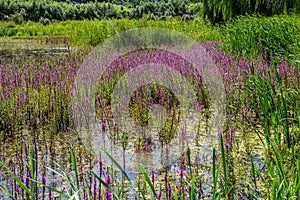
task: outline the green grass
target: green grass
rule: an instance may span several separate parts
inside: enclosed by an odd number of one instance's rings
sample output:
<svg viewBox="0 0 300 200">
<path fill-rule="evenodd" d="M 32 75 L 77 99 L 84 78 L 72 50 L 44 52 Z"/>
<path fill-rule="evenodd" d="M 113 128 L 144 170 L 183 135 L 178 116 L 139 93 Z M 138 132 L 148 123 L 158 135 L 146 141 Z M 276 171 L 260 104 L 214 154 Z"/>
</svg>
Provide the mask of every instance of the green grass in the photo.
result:
<svg viewBox="0 0 300 200">
<path fill-rule="evenodd" d="M 294 62 L 294 63 L 300 60 L 300 15 L 279 15 L 271 17 L 253 16 L 249 16 L 241 17 L 237 19 L 230 23 L 226 23 L 225 33 L 227 36 L 225 43 L 225 49 L 229 52 L 234 54 L 241 53 L 242 55 L 246 55 L 250 57 L 255 57 L 258 55 L 266 57 L 270 60 L 273 60 L 277 58 L 278 54 L 282 55 L 283 58 Z"/>
<path fill-rule="evenodd" d="M 43 25 L 39 23 L 28 22 L 20 25 L 13 22 L 0 22 L 0 37 L 9 37 L 17 39 L 36 38 L 54 37 L 61 36 L 66 36 L 73 39 L 74 44 L 95 46 L 102 42 L 107 38 L 115 34 L 126 30 L 144 27 L 150 27 L 169 28 L 186 34 L 199 41 L 217 40 L 221 40 L 223 36 L 220 34 L 219 28 L 206 25 L 202 20 L 194 21 L 162 21 L 134 20 L 123 19 L 119 20 L 95 20 L 73 21 L 55 22 L 49 25 Z"/>
</svg>

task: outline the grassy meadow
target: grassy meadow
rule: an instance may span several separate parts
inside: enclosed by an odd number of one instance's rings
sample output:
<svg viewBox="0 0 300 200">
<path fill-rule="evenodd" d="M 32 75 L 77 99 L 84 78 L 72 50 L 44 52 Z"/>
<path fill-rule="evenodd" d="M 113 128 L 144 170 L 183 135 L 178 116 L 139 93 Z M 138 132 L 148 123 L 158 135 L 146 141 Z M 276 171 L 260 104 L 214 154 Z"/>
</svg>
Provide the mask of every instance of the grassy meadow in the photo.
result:
<svg viewBox="0 0 300 200">
<path fill-rule="evenodd" d="M 299 199 L 300 193 L 300 15 L 277 15 L 272 17 L 252 16 L 244 16 L 218 26 L 213 26 L 201 19 L 190 21 L 175 19 L 169 21 L 137 19 L 90 20 L 54 22 L 48 25 L 35 22 L 26 22 L 19 24 L 12 22 L 0 22 L 0 140 L 0 199 L 85 199 L 165 199 L 169 200 L 224 199 Z M 160 168 L 145 166 L 141 163 L 133 163 L 128 156 L 118 161 L 108 149 L 96 156 L 85 147 L 73 123 L 72 87 L 78 71 L 83 61 L 92 49 L 108 38 L 124 31 L 142 27 L 157 27 L 175 30 L 193 38 L 206 50 L 217 67 L 223 81 L 226 95 L 225 107 L 226 111 L 224 130 L 218 134 L 217 144 L 207 154 L 212 155 L 207 157 L 196 153 L 196 149 L 202 148 L 199 142 L 194 141 L 184 154 L 178 156 L 175 163 Z M 99 123 L 99 134 L 107 134 L 113 144 L 121 148 L 124 156 L 127 152 L 143 157 L 161 148 L 169 155 L 168 145 L 177 133 L 178 125 L 181 121 L 180 108 L 177 104 L 176 97 L 169 88 L 153 85 L 149 88 L 137 90 L 132 96 L 130 106 L 130 113 L 136 124 L 143 126 L 148 124 L 150 112 L 146 105 L 157 103 L 167 109 L 168 117 L 163 129 L 156 138 L 150 133 L 144 133 L 135 138 L 119 128 L 110 111 L 112 94 L 114 83 L 132 67 L 130 63 L 134 61 L 140 52 L 133 52 L 134 56 L 130 57 L 122 63 L 129 68 L 115 66 L 121 70 L 107 72 L 109 78 L 102 78 L 97 89 L 96 98 L 88 100 L 95 103 L 97 116 Z M 183 65 L 187 78 L 193 85 L 200 103 L 201 121 L 198 132 L 199 135 L 209 134 L 206 128 L 210 119 L 211 109 L 207 86 L 199 83 L 197 77 L 188 75 L 192 72 L 188 65 Z M 128 170 L 129 165 L 135 165 L 135 172 Z M 149 49 L 148 54 L 161 55 Z M 180 58 L 174 57 L 174 62 L 181 63 Z M 156 163 L 155 158 L 150 158 L 149 162 Z M 63 53 L 54 53 L 63 48 Z M 13 54 L 20 51 L 25 53 Z"/>
</svg>

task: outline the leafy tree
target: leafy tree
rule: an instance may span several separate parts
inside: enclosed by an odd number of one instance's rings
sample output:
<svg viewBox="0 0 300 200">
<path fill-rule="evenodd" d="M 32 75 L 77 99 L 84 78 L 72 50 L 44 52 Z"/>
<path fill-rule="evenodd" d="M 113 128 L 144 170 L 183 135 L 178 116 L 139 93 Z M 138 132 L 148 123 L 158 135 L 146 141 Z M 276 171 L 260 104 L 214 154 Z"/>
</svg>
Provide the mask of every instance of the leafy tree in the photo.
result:
<svg viewBox="0 0 300 200">
<path fill-rule="evenodd" d="M 217 23 L 221 23 L 235 17 L 240 15 L 251 14 L 257 13 L 262 15 L 269 16 L 277 14 L 282 14 L 292 12 L 300 12 L 299 5 L 299 0 L 203 0 L 204 10 L 204 18 L 209 20 L 213 25 Z"/>
</svg>

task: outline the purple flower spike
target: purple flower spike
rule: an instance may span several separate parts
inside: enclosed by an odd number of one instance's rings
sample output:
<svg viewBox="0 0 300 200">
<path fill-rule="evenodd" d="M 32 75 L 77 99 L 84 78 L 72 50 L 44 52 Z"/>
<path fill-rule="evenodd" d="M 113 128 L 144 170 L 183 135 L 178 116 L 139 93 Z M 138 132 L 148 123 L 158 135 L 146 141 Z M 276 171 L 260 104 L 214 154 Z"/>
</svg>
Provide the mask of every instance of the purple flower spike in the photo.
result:
<svg viewBox="0 0 300 200">
<path fill-rule="evenodd" d="M 24 183 L 25 183 L 25 179 L 22 177 L 20 177 L 20 180 Z"/>
<path fill-rule="evenodd" d="M 165 173 L 164 180 L 167 181 L 168 181 L 168 177 L 167 173 Z"/>
<path fill-rule="evenodd" d="M 184 175 L 184 171 L 182 167 L 181 167 L 179 171 L 180 178 L 182 179 Z"/>
<path fill-rule="evenodd" d="M 158 197 L 158 199 L 160 199 L 162 195 L 162 190 L 159 190 Z"/>
<path fill-rule="evenodd" d="M 106 189 L 105 188 L 104 194 L 107 200 L 112 200 L 112 195 L 110 191 Z"/>
<path fill-rule="evenodd" d="M 186 186 L 184 189 L 185 192 L 188 192 L 190 188 L 189 186 Z"/>
<path fill-rule="evenodd" d="M 95 177 L 94 179 L 93 192 L 93 193 L 94 198 L 97 194 L 97 181 Z"/>
<path fill-rule="evenodd" d="M 114 126 L 115 124 L 115 119 L 113 118 L 112 117 L 111 122 Z"/>
<path fill-rule="evenodd" d="M 110 174 L 107 174 L 105 180 L 105 182 L 108 186 L 111 182 Z"/>
<path fill-rule="evenodd" d="M 102 123 L 102 130 L 105 131 L 106 125 L 105 123 Z"/>
<path fill-rule="evenodd" d="M 49 200 L 53 199 L 52 198 L 52 194 L 51 189 L 48 193 Z"/>
<path fill-rule="evenodd" d="M 25 184 L 28 189 L 30 186 L 30 173 L 27 172 L 26 177 L 26 179 Z"/>
<path fill-rule="evenodd" d="M 155 178 L 155 174 L 152 170 L 151 176 L 151 180 L 154 185 Z"/>
<path fill-rule="evenodd" d="M 168 195 L 171 196 L 172 194 L 172 187 L 171 189 L 170 185 L 168 185 Z"/>
<path fill-rule="evenodd" d="M 20 188 L 22 187 L 18 187 L 16 191 L 18 192 L 16 193 L 20 193 L 22 189 Z"/>
<path fill-rule="evenodd" d="M 101 156 L 99 156 L 98 160 L 98 164 L 101 166 L 103 166 L 103 161 Z"/>
<path fill-rule="evenodd" d="M 224 145 L 225 147 L 230 148 L 231 148 L 232 144 L 231 141 L 227 140 Z"/>
<path fill-rule="evenodd" d="M 46 176 L 43 176 L 42 179 L 42 184 L 44 184 L 45 186 L 46 182 Z"/>
<path fill-rule="evenodd" d="M 99 95 L 97 98 L 97 102 L 98 102 L 100 107 L 102 108 L 102 104 L 101 97 Z"/>
</svg>

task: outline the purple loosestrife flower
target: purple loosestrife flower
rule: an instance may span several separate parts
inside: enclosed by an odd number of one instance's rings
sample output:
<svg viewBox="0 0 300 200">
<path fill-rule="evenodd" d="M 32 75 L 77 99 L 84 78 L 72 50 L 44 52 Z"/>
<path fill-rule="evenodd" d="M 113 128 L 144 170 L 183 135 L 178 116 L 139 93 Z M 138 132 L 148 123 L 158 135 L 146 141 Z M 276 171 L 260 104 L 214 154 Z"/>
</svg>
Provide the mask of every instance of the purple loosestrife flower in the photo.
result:
<svg viewBox="0 0 300 200">
<path fill-rule="evenodd" d="M 108 200 L 112 200 L 112 196 L 111 192 L 107 189 L 105 189 L 104 194 L 106 199 Z"/>
<path fill-rule="evenodd" d="M 190 186 L 185 186 L 184 191 L 187 192 L 190 190 Z"/>
<path fill-rule="evenodd" d="M 25 181 L 24 177 L 20 177 L 21 182 L 25 183 Z"/>
<path fill-rule="evenodd" d="M 30 173 L 28 172 L 27 171 L 25 184 L 28 189 L 30 186 Z"/>
<path fill-rule="evenodd" d="M 103 157 L 99 156 L 98 161 L 99 167 L 100 165 L 99 172 L 100 178 L 102 176 L 103 170 L 103 163 L 102 158 Z"/>
<path fill-rule="evenodd" d="M 199 158 L 197 155 L 195 158 L 195 163 L 198 164 L 200 163 Z"/>
<path fill-rule="evenodd" d="M 16 192 L 19 193 L 20 193 L 22 189 L 20 188 L 22 187 L 17 187 Z"/>
<path fill-rule="evenodd" d="M 181 179 L 182 179 L 184 175 L 184 171 L 182 167 L 180 167 L 179 174 Z"/>
<path fill-rule="evenodd" d="M 232 144 L 229 140 L 227 140 L 224 145 L 225 147 L 230 148 L 231 148 Z"/>
<path fill-rule="evenodd" d="M 148 145 L 147 147 L 147 151 L 150 152 L 153 150 L 152 145 Z"/>
<path fill-rule="evenodd" d="M 108 186 L 111 182 L 111 179 L 110 174 L 107 174 L 105 180 L 105 182 Z"/>
<path fill-rule="evenodd" d="M 102 126 L 102 131 L 105 131 L 106 125 L 103 121 Z"/>
<path fill-rule="evenodd" d="M 154 185 L 155 179 L 155 174 L 152 170 L 151 176 L 151 180 Z"/>
<path fill-rule="evenodd" d="M 98 163 L 100 166 L 104 166 L 103 165 L 102 157 L 100 155 L 98 159 Z"/>
<path fill-rule="evenodd" d="M 166 171 L 164 178 L 165 181 L 168 181 L 168 175 Z"/>
<path fill-rule="evenodd" d="M 170 184 L 168 184 L 168 189 L 167 187 L 168 191 L 168 195 L 171 196 L 173 194 L 172 189 L 170 186 Z"/>
<path fill-rule="evenodd" d="M 97 194 L 97 181 L 95 177 L 94 178 L 93 191 L 93 196 L 95 197 Z"/>
<path fill-rule="evenodd" d="M 115 124 L 115 119 L 113 118 L 112 117 L 111 122 L 114 126 Z"/>
<path fill-rule="evenodd" d="M 162 195 L 162 190 L 159 190 L 158 197 L 158 199 L 160 199 Z"/>
<path fill-rule="evenodd" d="M 52 196 L 52 194 L 51 189 L 48 193 L 49 200 L 51 200 Z"/>
<path fill-rule="evenodd" d="M 44 184 L 45 186 L 46 182 L 46 176 L 42 176 L 42 184 Z"/>
</svg>

